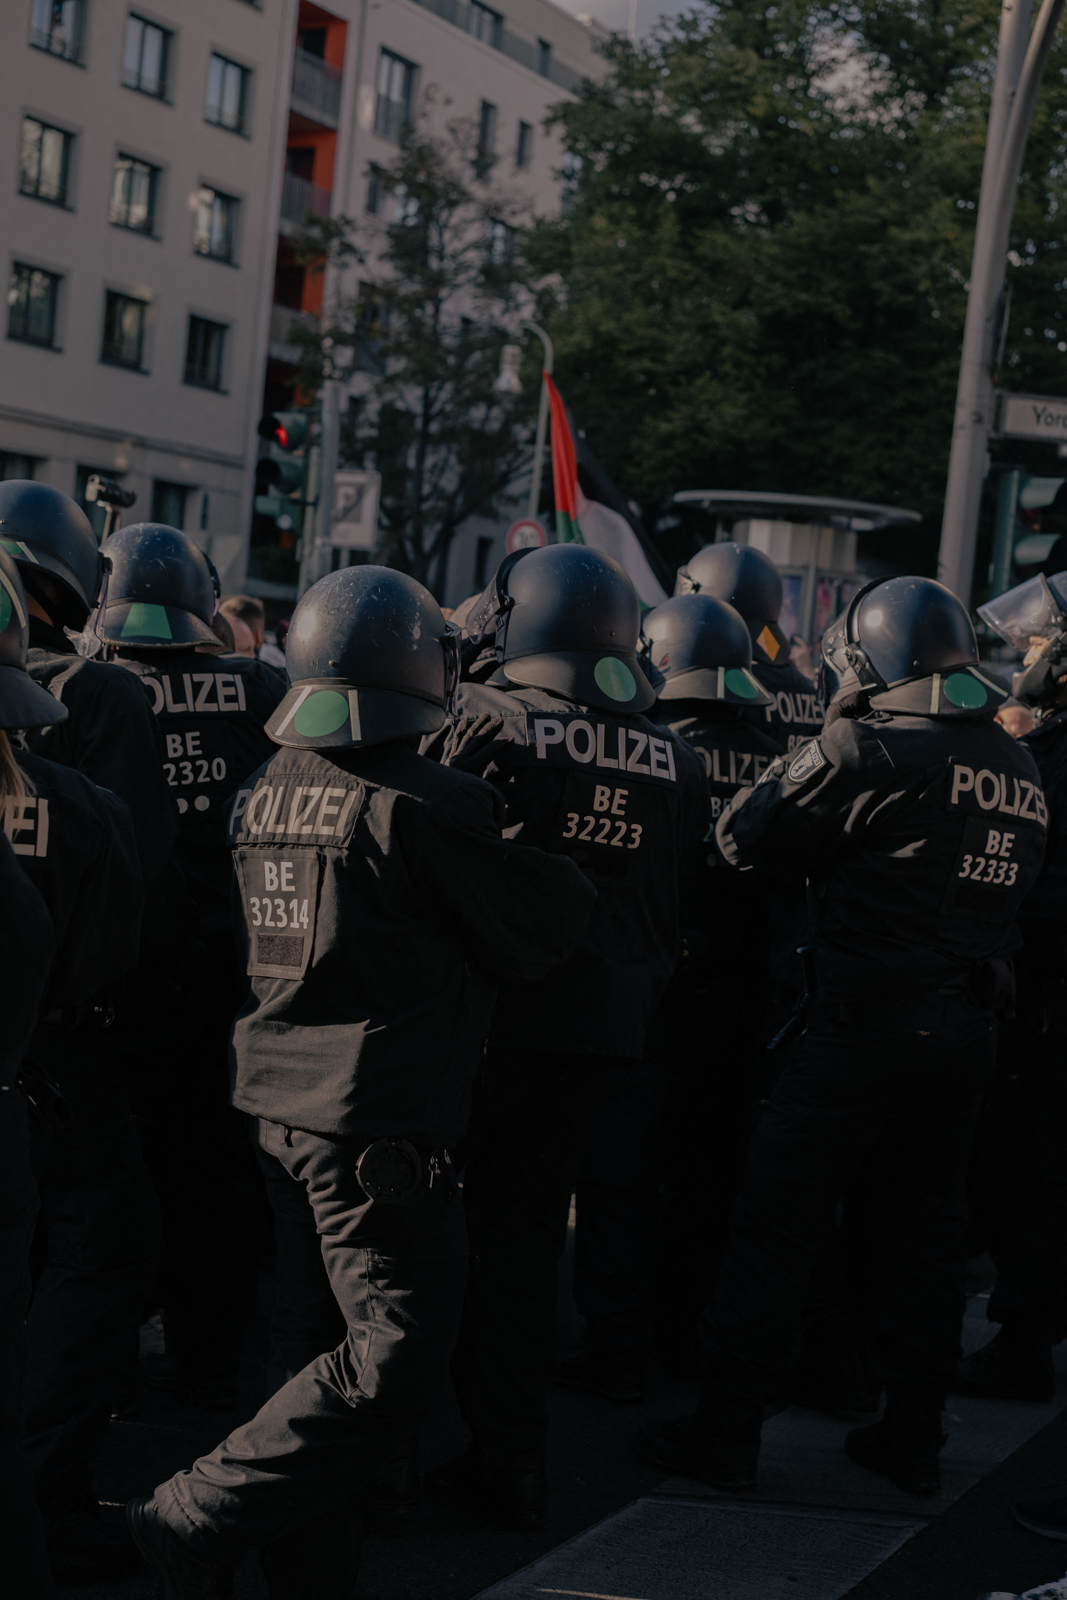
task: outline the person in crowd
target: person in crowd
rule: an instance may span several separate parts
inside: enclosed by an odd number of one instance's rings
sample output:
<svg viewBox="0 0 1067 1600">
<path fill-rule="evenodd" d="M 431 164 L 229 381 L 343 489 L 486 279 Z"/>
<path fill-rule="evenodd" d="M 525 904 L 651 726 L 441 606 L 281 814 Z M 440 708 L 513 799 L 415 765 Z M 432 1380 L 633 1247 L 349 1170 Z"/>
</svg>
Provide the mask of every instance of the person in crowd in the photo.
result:
<svg viewBox="0 0 1067 1600">
<path fill-rule="evenodd" d="M 205 950 L 196 981 L 198 1003 L 180 1029 L 181 1047 L 168 1050 L 164 1066 L 142 1082 L 135 1100 L 146 1126 L 146 1151 L 164 1210 L 166 1250 L 163 1291 L 169 1359 L 144 1375 L 209 1409 L 227 1410 L 235 1403 L 242 1338 L 255 1306 L 260 1183 L 242 1119 L 229 1105 L 228 1043 L 232 1019 L 245 997 L 248 982 L 237 966 L 230 919 L 231 860 L 226 833 L 225 802 L 274 749 L 263 727 L 285 692 L 277 674 L 256 660 L 218 654 L 224 648 L 212 629 L 219 585 L 213 567 L 193 540 L 175 528 L 147 523 L 126 526 L 110 536 L 103 548 L 111 567 L 106 594 L 93 625 L 109 656 L 142 682 L 163 739 L 163 772 L 181 814 L 174 856 L 198 912 L 196 941 Z"/>
<path fill-rule="evenodd" d="M 489 785 L 420 757 L 417 740 L 443 726 L 455 675 L 455 640 L 433 598 L 412 579 L 385 568 L 364 565 L 340 570 L 315 583 L 296 608 L 288 648 L 291 688 L 266 725 L 279 751 L 238 790 L 230 821 L 244 962 L 253 985 L 234 1030 L 234 1104 L 252 1117 L 253 1138 L 272 1201 L 283 1219 L 299 1196 L 314 1219 L 321 1255 L 348 1330 L 339 1347 L 311 1361 L 212 1453 L 127 1507 L 133 1537 L 175 1597 L 229 1594 L 233 1568 L 246 1546 L 259 1546 L 272 1596 L 333 1600 L 354 1592 L 357 1531 L 348 1514 L 376 1465 L 429 1409 L 447 1366 L 462 1299 L 467 1244 L 450 1154 L 463 1132 L 497 983 L 535 983 L 568 956 L 586 923 L 596 892 L 573 862 L 501 837 L 502 804 Z M 283 1276 L 278 1295 L 283 1308 L 296 1287 Z"/>
<path fill-rule="evenodd" d="M 229 616 L 228 621 L 233 641 L 233 653 L 244 657 L 255 658 L 257 654 L 254 635 L 246 623 L 239 616 Z"/>
<path fill-rule="evenodd" d="M 111 1012 L 110 986 L 137 961 L 142 885 L 130 813 L 123 802 L 76 771 L 33 754 L 22 746 L 21 730 L 59 727 L 65 708 L 25 672 L 30 619 L 17 569 L 5 553 L 0 553 L 0 650 L 4 723 L 20 731 L 13 748 L 8 732 L 0 732 L 0 762 L 5 776 L 4 827 L 16 857 L 47 908 L 56 940 L 37 1024 L 26 1051 L 22 1082 L 34 1113 L 34 1163 L 41 1189 L 34 1289 L 27 1320 L 27 1450 L 33 1466 L 52 1572 L 58 1582 L 112 1575 L 137 1563 L 131 1544 L 100 1521 L 91 1483 L 91 1464 L 104 1442 L 114 1393 L 135 1348 L 136 1332 L 158 1253 L 158 1216 L 122 1081 L 108 1057 L 106 1034 Z"/>
<path fill-rule="evenodd" d="M 286 665 L 283 651 L 267 639 L 265 633 L 265 613 L 262 603 L 253 597 L 243 594 L 226 596 L 221 602 L 219 611 L 230 620 L 231 625 L 241 624 L 242 628 L 233 627 L 238 654 L 254 655 L 274 670 L 284 674 Z M 245 629 L 250 636 L 251 649 L 247 648 L 248 641 L 245 636 Z"/>
<path fill-rule="evenodd" d="M 745 620 L 752 638 L 754 675 L 771 698 L 768 704 L 748 709 L 750 719 L 790 752 L 810 739 L 822 725 L 824 709 L 815 685 L 792 661 L 792 646 L 779 625 L 784 595 L 781 577 L 773 560 L 754 547 L 724 542 L 705 546 L 678 570 L 675 595 L 696 592 L 710 594 L 733 606 Z"/>
<path fill-rule="evenodd" d="M 546 1378 L 552 1350 L 556 1284 L 572 1193 L 586 1135 L 603 1094 L 640 1095 L 647 1028 L 679 957 L 681 889 L 701 852 L 711 816 L 702 766 L 686 745 L 644 717 L 656 695 L 637 658 L 640 607 L 631 582 L 619 564 L 586 546 L 557 545 L 508 557 L 465 624 L 471 640 L 492 637 L 497 669 L 489 682 L 461 684 L 455 724 L 440 737 L 444 763 L 487 780 L 503 798 L 508 835 L 575 862 L 596 886 L 599 899 L 571 960 L 533 989 L 503 988 L 494 1012 L 488 1054 L 461 1160 L 473 1265 L 453 1371 L 460 1406 L 474 1436 L 469 1453 L 431 1480 L 437 1494 L 476 1502 L 510 1525 L 535 1526 L 546 1516 Z"/>
<path fill-rule="evenodd" d="M 727 863 L 768 870 L 801 857 L 812 887 L 813 996 L 800 1049 L 778 1081 L 749 1150 L 728 1246 L 704 1327 L 705 1366 L 697 1415 L 644 1431 L 644 1453 L 658 1464 L 733 1490 L 755 1483 L 763 1409 L 796 1351 L 809 1272 L 853 1176 L 863 1168 L 869 1179 L 873 1262 L 873 1351 L 887 1392 L 884 1418 L 847 1436 L 850 1457 L 916 1495 L 937 1492 L 944 1402 L 958 1356 L 965 1290 L 966 1172 L 973 1131 L 992 1070 L 998 1013 L 1009 998 L 1015 914 L 1040 869 L 1048 820 L 1038 771 L 1029 752 L 994 723 L 1004 692 L 980 671 L 971 620 L 955 596 L 931 579 L 902 577 L 866 585 L 823 638 L 833 694 L 828 723 L 818 738 L 772 764 L 759 784 L 738 794 L 719 820 L 716 837 Z"/>
</svg>

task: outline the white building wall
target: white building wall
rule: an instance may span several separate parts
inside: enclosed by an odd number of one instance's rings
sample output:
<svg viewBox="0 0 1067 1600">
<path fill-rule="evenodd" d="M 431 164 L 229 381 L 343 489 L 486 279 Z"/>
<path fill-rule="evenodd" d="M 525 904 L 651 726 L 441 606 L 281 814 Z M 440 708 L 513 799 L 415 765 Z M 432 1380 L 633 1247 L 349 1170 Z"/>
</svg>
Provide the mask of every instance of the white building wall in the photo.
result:
<svg viewBox="0 0 1067 1600">
<path fill-rule="evenodd" d="M 154 0 L 143 8 L 112 0 L 88 0 L 81 63 L 64 60 L 30 44 L 31 0 L 5 0 L 5 48 L 0 57 L 0 232 L 5 280 L 16 260 L 61 274 L 56 349 L 46 349 L 5 337 L 0 345 L 0 451 L 39 457 L 37 476 L 73 494 L 78 463 L 123 473 L 139 499 L 123 522 L 149 518 L 154 478 L 187 485 L 186 529 L 209 549 L 228 587 L 242 574 L 251 504 L 251 471 L 267 337 L 296 0 Z M 63 207 L 19 193 L 20 129 L 26 114 L 74 134 L 68 201 Z M 119 150 L 161 168 L 155 230 L 149 236 L 112 225 L 108 218 L 114 162 Z M 130 10 L 172 32 L 166 98 L 155 99 L 121 83 L 125 30 Z M 149 301 L 142 371 L 123 370 L 100 361 L 106 289 L 132 293 Z M 232 265 L 194 254 L 193 196 L 204 182 L 240 200 L 236 252 Z M 252 71 L 246 128 L 241 134 L 208 123 L 204 116 L 209 57 L 216 49 Z M 188 318 L 191 312 L 228 327 L 221 392 L 193 387 L 183 382 Z"/>
</svg>

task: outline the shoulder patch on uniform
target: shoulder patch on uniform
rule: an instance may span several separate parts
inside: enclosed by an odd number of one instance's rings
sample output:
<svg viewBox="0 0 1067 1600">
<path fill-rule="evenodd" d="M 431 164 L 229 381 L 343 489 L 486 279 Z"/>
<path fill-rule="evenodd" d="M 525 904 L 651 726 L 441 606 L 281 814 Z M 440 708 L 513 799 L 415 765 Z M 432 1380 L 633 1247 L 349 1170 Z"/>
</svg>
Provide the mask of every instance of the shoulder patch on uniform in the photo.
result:
<svg viewBox="0 0 1067 1600">
<path fill-rule="evenodd" d="M 800 784 L 826 764 L 826 759 L 816 738 L 805 745 L 794 758 L 789 767 L 787 774 L 789 781 Z"/>
</svg>

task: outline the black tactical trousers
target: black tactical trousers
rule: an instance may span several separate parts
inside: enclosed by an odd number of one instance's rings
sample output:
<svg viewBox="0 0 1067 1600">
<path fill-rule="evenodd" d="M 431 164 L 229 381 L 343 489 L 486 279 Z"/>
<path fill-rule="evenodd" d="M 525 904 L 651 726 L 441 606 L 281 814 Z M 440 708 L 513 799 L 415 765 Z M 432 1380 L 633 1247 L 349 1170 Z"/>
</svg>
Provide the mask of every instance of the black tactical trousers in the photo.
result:
<svg viewBox="0 0 1067 1600">
<path fill-rule="evenodd" d="M 26 1449 L 36 1471 L 40 1502 L 60 1508 L 89 1494 L 91 1463 L 103 1446 L 115 1394 L 136 1360 L 138 1331 L 161 1249 L 158 1207 L 122 1085 L 97 1036 L 40 1028 L 35 1036 L 30 1051 L 61 1086 L 74 1114 L 69 1128 L 35 1137 L 34 1159 L 41 1204 L 33 1252 L 34 1288 L 27 1324 Z"/>
<path fill-rule="evenodd" d="M 471 1270 L 453 1373 L 463 1417 L 491 1454 L 518 1460 L 543 1451 L 546 1427 L 546 1372 L 552 1351 L 560 1261 L 565 1248 L 569 1209 L 589 1126 L 606 1086 L 633 1065 L 618 1058 L 490 1050 L 475 1096 L 469 1131 L 458 1155 L 465 1165 L 464 1196 L 471 1250 Z"/>
<path fill-rule="evenodd" d="M 890 1394 L 928 1404 L 942 1399 L 960 1354 L 960 1333 L 965 1297 L 966 1169 L 977 1115 L 993 1067 L 995 1020 L 962 998 L 934 997 L 893 1007 L 820 1004 L 792 1065 L 782 1072 L 748 1152 L 742 1187 L 733 1211 L 730 1240 L 703 1326 L 708 1392 L 759 1405 L 766 1403 L 797 1352 L 812 1262 L 831 1234 L 836 1207 L 857 1174 L 864 1172 L 869 1182 L 873 1358 Z"/>
<path fill-rule="evenodd" d="M 252 1132 L 273 1191 L 290 1184 L 313 1212 L 331 1288 L 348 1329 L 340 1346 L 312 1361 L 213 1452 L 156 1489 L 156 1501 L 171 1524 L 212 1563 L 235 1563 L 246 1545 L 272 1545 L 354 1501 L 398 1436 L 405 1438 L 433 1404 L 455 1340 L 465 1280 L 466 1246 L 461 1202 L 446 1182 L 424 1183 L 409 1200 L 394 1204 L 369 1201 L 355 1175 L 361 1147 L 351 1141 L 326 1138 L 256 1119 Z"/>
<path fill-rule="evenodd" d="M 54 1591 L 45 1554 L 43 1530 L 33 1491 L 33 1475 L 21 1444 L 25 1355 L 24 1319 L 30 1295 L 29 1255 L 38 1205 L 37 1191 L 30 1165 L 30 1142 L 25 1101 L 17 1089 L 0 1089 L 0 1539 L 5 1587 L 20 1600 L 51 1600 Z"/>
</svg>

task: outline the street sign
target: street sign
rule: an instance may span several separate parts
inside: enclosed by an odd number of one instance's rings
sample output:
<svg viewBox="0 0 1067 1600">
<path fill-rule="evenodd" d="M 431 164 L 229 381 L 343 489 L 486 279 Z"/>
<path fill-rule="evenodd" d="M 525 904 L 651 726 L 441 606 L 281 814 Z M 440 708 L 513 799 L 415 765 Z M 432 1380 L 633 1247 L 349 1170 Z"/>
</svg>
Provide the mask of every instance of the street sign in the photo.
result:
<svg viewBox="0 0 1067 1600">
<path fill-rule="evenodd" d="M 509 554 L 521 549 L 537 548 L 546 546 L 548 542 L 547 534 L 542 524 L 534 518 L 527 517 L 516 520 L 509 528 L 506 537 L 506 548 Z"/>
<path fill-rule="evenodd" d="M 339 468 L 334 475 L 334 497 L 330 531 L 330 544 L 334 547 L 372 551 L 376 546 L 379 496 L 381 479 L 379 472 Z"/>
<path fill-rule="evenodd" d="M 1034 396 L 1000 392 L 1001 407 L 999 432 L 1001 436 L 1054 442 L 1067 441 L 1067 399 L 1042 396 Z"/>
</svg>

